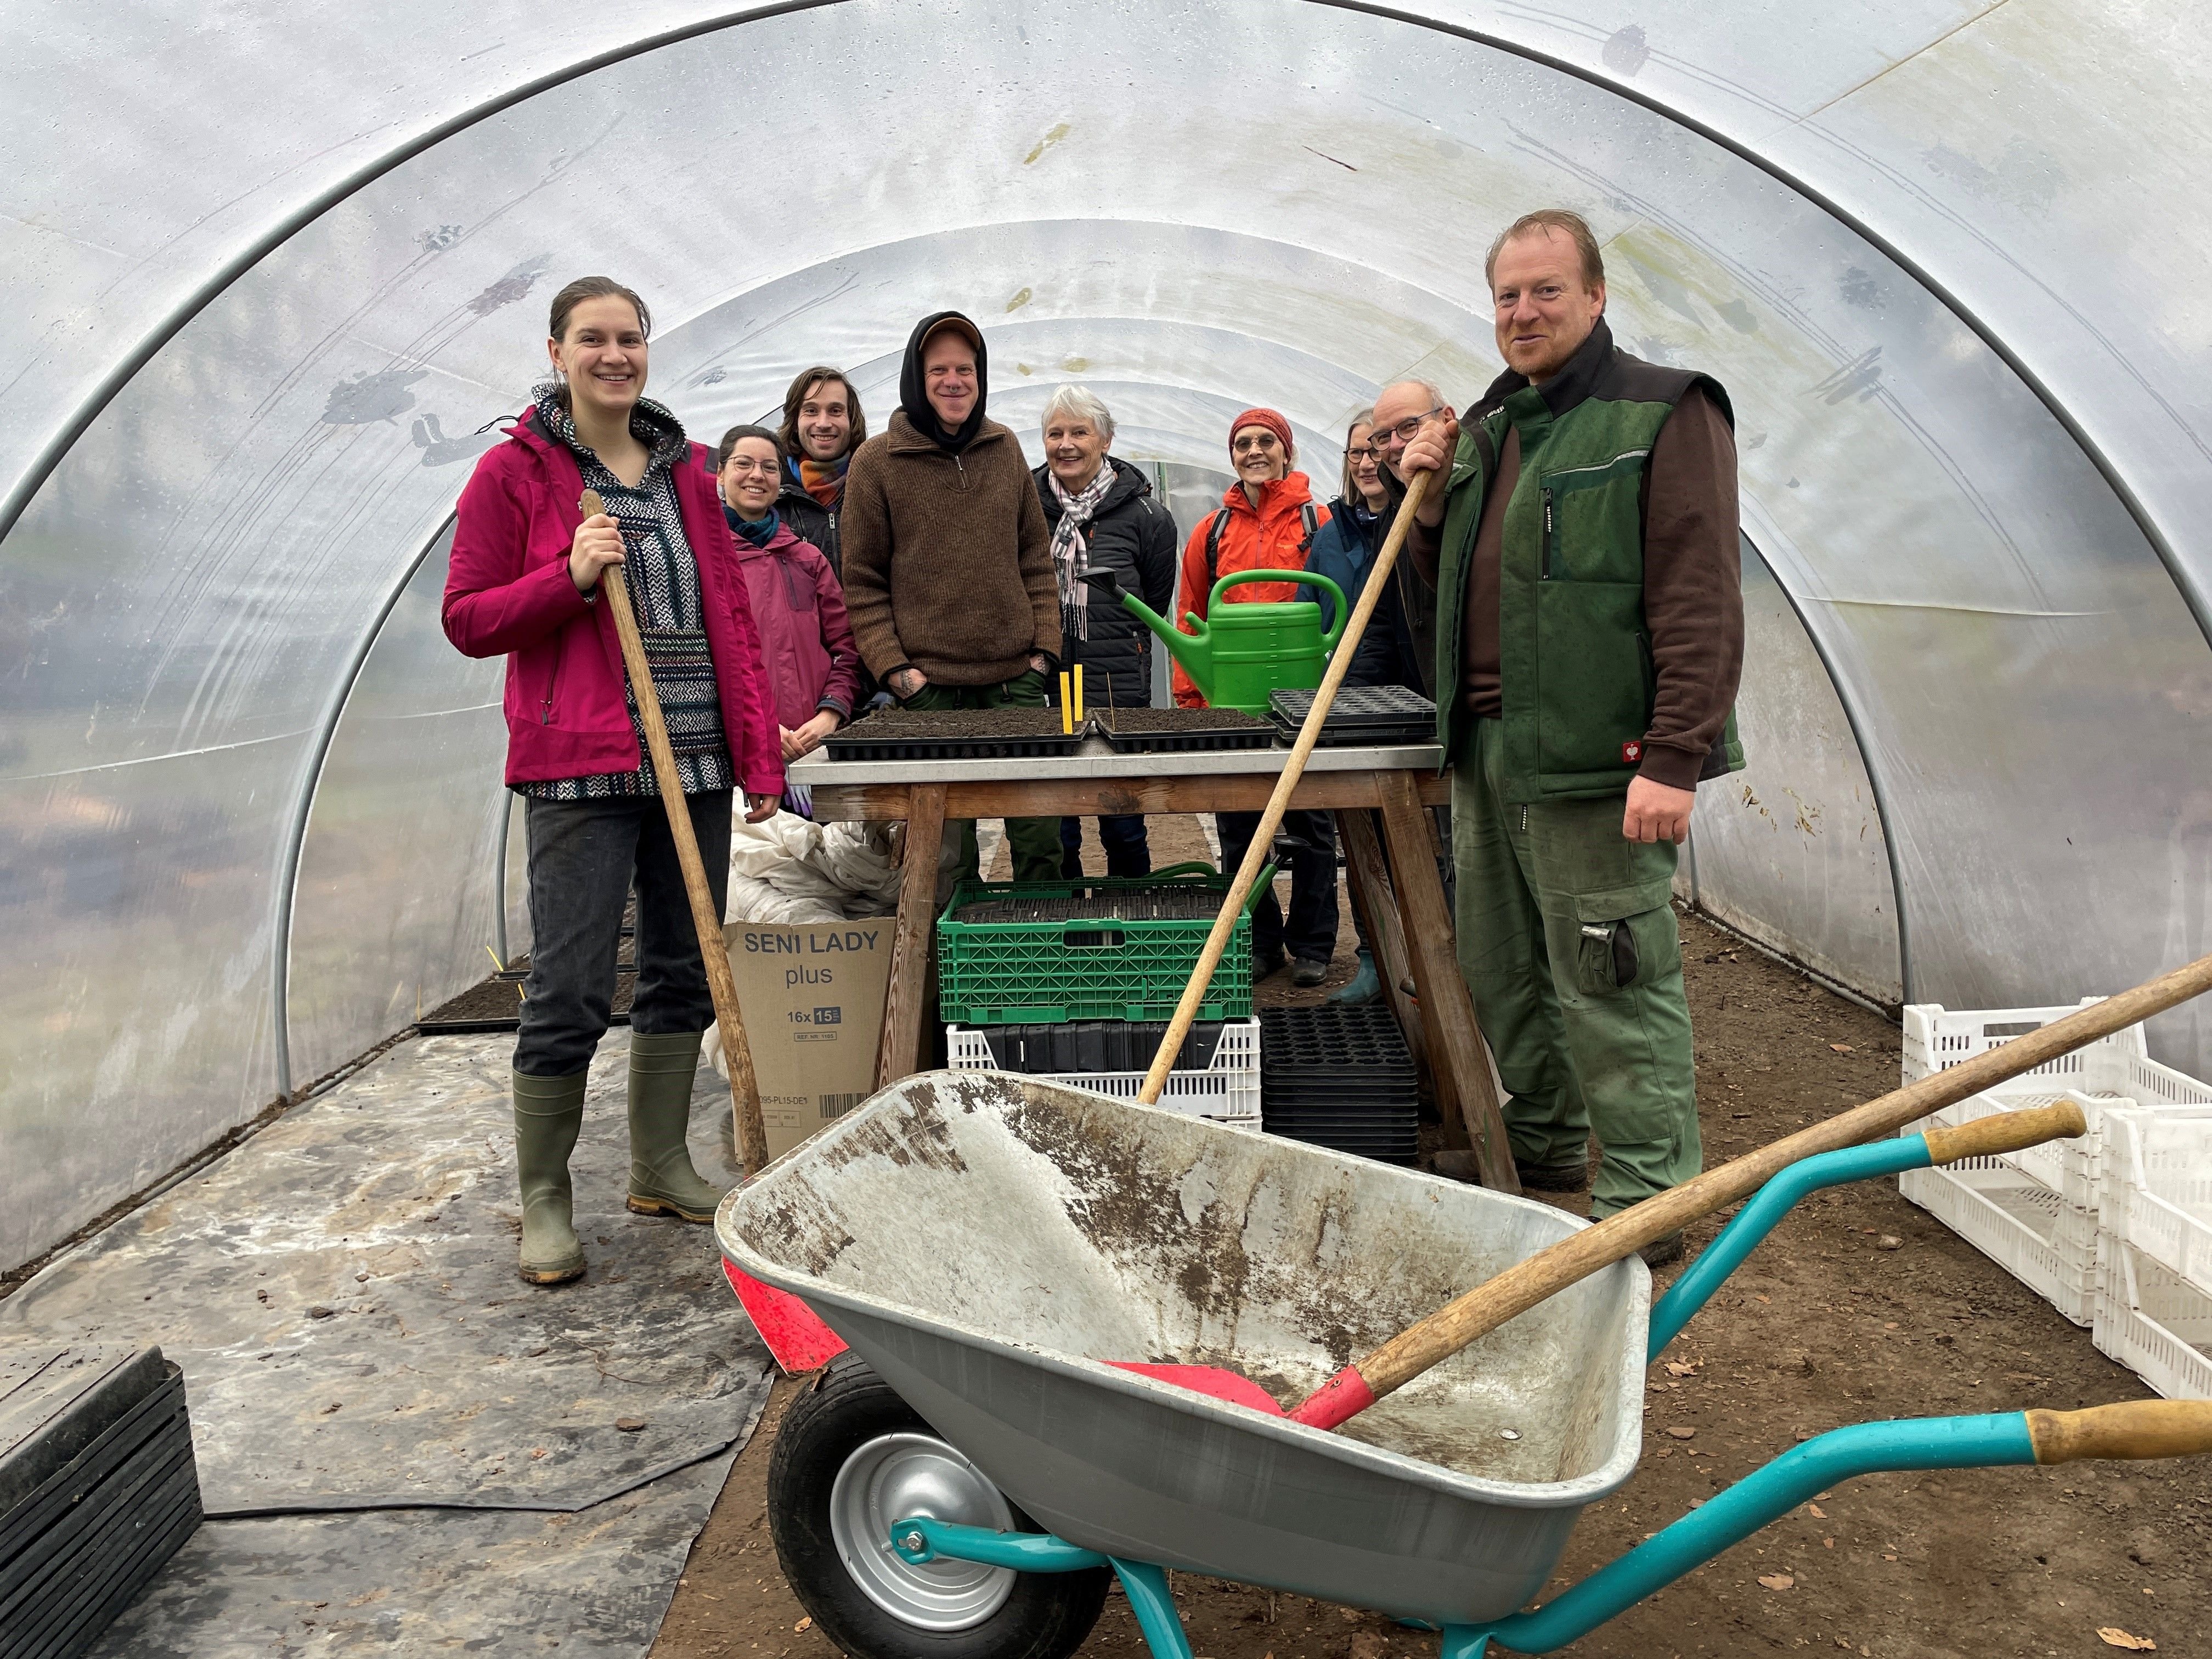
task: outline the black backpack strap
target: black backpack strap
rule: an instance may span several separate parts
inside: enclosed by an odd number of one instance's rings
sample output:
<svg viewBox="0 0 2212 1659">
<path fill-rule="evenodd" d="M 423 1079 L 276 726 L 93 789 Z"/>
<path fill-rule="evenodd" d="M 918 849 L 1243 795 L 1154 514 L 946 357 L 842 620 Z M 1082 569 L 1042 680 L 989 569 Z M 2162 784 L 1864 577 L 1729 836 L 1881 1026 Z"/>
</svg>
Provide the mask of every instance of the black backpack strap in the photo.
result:
<svg viewBox="0 0 2212 1659">
<path fill-rule="evenodd" d="M 1301 507 L 1301 514 L 1304 526 L 1304 534 L 1297 550 L 1302 561 L 1309 553 L 1317 534 L 1318 526 L 1317 513 L 1314 504 L 1310 501 Z"/>
<path fill-rule="evenodd" d="M 1220 544 L 1231 515 L 1227 507 L 1217 510 L 1212 520 L 1207 534 L 1206 546 L 1206 587 L 1209 596 L 1214 585 L 1218 580 L 1218 564 Z"/>
</svg>

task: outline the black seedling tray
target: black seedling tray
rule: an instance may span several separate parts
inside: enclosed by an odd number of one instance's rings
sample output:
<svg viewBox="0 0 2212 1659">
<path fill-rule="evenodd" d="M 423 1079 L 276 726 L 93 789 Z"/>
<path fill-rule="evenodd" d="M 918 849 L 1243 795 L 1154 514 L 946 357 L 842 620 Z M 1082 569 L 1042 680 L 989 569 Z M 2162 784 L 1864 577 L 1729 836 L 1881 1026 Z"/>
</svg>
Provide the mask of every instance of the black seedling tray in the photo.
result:
<svg viewBox="0 0 2212 1659">
<path fill-rule="evenodd" d="M 1433 724 L 1400 727 L 1339 726 L 1326 723 L 1316 741 L 1316 748 L 1362 747 L 1376 748 L 1433 744 L 1437 740 Z M 1274 742 L 1285 748 L 1294 745 L 1299 734 L 1297 726 L 1275 724 Z"/>
<path fill-rule="evenodd" d="M 1400 727 L 1425 724 L 1433 727 L 1437 712 L 1434 702 L 1401 685 L 1341 687 L 1331 704 L 1324 726 L 1356 726 Z M 1304 724 L 1316 694 L 1312 688 L 1278 689 L 1270 695 L 1270 719 L 1295 729 Z"/>
<path fill-rule="evenodd" d="M 1091 715 L 1108 743 L 1118 753 L 1190 752 L 1254 749 L 1269 746 L 1274 737 L 1270 724 L 1233 711 L 1217 710 L 1129 711 L 1146 714 L 1186 714 L 1193 717 L 1189 723 L 1152 729 L 1116 730 L 1115 709 L 1093 709 Z"/>
<path fill-rule="evenodd" d="M 1028 738 L 988 738 L 869 741 L 831 736 L 823 740 L 832 761 L 875 761 L 1015 758 L 1062 757 L 1075 754 L 1087 733 L 1086 728 L 1071 734 Z"/>
</svg>

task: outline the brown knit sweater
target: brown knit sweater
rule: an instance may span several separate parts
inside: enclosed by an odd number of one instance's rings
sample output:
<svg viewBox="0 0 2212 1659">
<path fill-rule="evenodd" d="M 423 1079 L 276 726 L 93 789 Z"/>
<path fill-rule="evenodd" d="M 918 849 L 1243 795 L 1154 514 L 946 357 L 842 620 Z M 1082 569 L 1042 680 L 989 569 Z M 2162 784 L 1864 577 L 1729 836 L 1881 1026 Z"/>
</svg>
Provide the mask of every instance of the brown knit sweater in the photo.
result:
<svg viewBox="0 0 2212 1659">
<path fill-rule="evenodd" d="M 966 449 L 956 456 L 921 434 L 901 411 L 855 453 L 847 472 L 840 526 L 846 602 L 860 655 L 879 680 L 904 665 L 918 668 L 933 682 L 952 686 L 995 685 L 1024 672 L 1032 653 L 1060 656 L 1060 605 L 1047 520 L 1018 441 L 1006 427 L 987 419 Z"/>
</svg>

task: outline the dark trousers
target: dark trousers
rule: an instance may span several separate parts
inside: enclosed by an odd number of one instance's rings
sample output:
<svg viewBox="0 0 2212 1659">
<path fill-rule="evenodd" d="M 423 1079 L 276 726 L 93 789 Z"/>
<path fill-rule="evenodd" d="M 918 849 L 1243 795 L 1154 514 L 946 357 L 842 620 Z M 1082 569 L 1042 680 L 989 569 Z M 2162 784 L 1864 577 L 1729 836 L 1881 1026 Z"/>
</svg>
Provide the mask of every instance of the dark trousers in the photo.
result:
<svg viewBox="0 0 2212 1659">
<path fill-rule="evenodd" d="M 1145 878 L 1152 872 L 1146 820 L 1142 815 L 1115 815 L 1097 817 L 1098 836 L 1106 858 L 1109 878 L 1131 879 Z M 1060 820 L 1060 838 L 1062 852 L 1061 875 L 1068 880 L 1082 878 L 1083 819 L 1070 816 Z"/>
<path fill-rule="evenodd" d="M 1283 951 L 1294 957 L 1324 962 L 1333 958 L 1338 925 L 1337 867 L 1333 817 L 1325 811 L 1286 811 L 1282 820 L 1281 836 L 1301 844 L 1285 858 L 1291 878 L 1291 899 L 1287 921 L 1271 887 L 1253 911 L 1253 938 L 1256 960 L 1262 965 Z M 1224 872 L 1234 872 L 1243 858 L 1262 815 L 1255 811 L 1216 814 Z"/>
<path fill-rule="evenodd" d="M 634 934 L 638 971 L 631 1012 L 631 1029 L 645 1035 L 703 1031 L 715 1018 L 696 933 L 665 807 L 657 795 L 564 802 L 529 797 L 526 804 L 532 949 L 514 1069 L 533 1078 L 570 1077 L 586 1069 L 609 1022 L 623 912 L 633 884 L 638 896 Z M 726 901 L 732 808 L 732 792 L 723 789 L 685 797 L 718 917 Z"/>
</svg>

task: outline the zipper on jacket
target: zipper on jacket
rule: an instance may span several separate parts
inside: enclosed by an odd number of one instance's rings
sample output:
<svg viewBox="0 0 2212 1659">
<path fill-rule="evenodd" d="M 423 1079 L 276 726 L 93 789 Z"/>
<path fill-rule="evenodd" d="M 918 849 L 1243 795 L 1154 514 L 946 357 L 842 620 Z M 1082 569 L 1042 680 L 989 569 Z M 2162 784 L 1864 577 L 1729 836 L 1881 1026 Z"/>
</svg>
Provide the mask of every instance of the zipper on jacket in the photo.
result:
<svg viewBox="0 0 2212 1659">
<path fill-rule="evenodd" d="M 1547 486 L 1541 491 L 1542 514 L 1540 579 L 1548 580 L 1552 575 L 1555 519 L 1554 496 L 1552 489 Z"/>
<path fill-rule="evenodd" d="M 554 694 L 557 681 L 560 658 L 556 650 L 553 665 L 549 675 L 546 692 L 541 701 L 540 726 L 550 726 L 550 716 L 554 705 Z"/>
<path fill-rule="evenodd" d="M 956 453 L 953 457 L 959 477 L 959 489 L 964 492 L 968 490 L 969 485 L 962 457 Z"/>
</svg>

